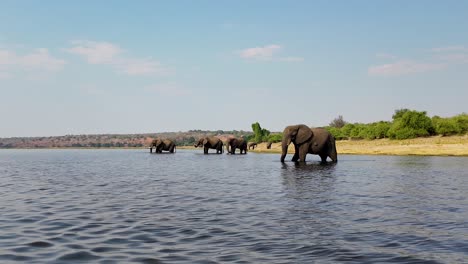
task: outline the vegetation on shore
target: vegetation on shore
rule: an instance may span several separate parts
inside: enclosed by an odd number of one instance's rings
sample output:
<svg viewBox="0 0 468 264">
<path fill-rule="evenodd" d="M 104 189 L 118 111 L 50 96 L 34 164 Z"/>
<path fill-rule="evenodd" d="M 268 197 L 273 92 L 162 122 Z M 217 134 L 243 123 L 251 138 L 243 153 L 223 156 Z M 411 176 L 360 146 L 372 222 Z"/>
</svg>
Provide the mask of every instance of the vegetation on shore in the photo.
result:
<svg viewBox="0 0 468 264">
<path fill-rule="evenodd" d="M 454 136 L 437 136 L 400 140 L 383 139 L 369 140 L 340 140 L 336 142 L 337 152 L 340 154 L 377 155 L 418 155 L 441 156 L 468 156 L 468 135 L 461 136 L 456 135 Z M 266 153 L 281 153 L 281 143 L 273 143 L 270 150 L 266 148 L 266 143 L 262 143 L 254 150 L 250 150 L 251 152 Z M 289 148 L 288 153 L 293 153 L 295 149 Z"/>
<path fill-rule="evenodd" d="M 438 116 L 428 117 L 426 112 L 407 109 L 400 109 L 395 111 L 391 121 L 380 121 L 367 124 L 346 122 L 341 115 L 331 121 L 329 125 L 325 127 L 337 138 L 337 149 L 340 154 L 378 154 L 401 155 L 445 155 L 468 156 L 468 114 L 464 113 L 451 117 L 444 118 Z M 142 148 L 148 146 L 152 139 L 159 137 L 173 139 L 180 148 L 184 146 L 192 146 L 198 138 L 206 136 L 216 136 L 225 141 L 230 137 L 242 137 L 248 141 L 259 143 L 256 152 L 269 152 L 276 153 L 281 152 L 280 144 L 282 137 L 282 132 L 271 132 L 263 127 L 257 122 L 252 124 L 252 131 L 227 131 L 219 130 L 215 131 L 193 130 L 185 132 L 174 132 L 118 135 L 109 134 L 95 135 L 69 135 L 57 137 L 44 137 L 0 138 L 0 148 Z M 266 142 L 273 143 L 270 149 L 266 149 Z"/>
</svg>

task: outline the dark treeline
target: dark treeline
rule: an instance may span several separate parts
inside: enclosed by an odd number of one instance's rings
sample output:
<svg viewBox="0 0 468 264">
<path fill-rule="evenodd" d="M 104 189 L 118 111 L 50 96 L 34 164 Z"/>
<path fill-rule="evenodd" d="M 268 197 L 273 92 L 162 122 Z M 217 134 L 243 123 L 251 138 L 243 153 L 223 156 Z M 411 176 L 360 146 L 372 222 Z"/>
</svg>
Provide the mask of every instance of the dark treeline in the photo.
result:
<svg viewBox="0 0 468 264">
<path fill-rule="evenodd" d="M 193 145 L 200 137 L 213 135 L 224 139 L 231 136 L 242 137 L 248 137 L 253 133 L 248 131 L 227 131 L 219 130 L 215 131 L 199 130 L 191 130 L 186 132 L 172 132 L 156 133 L 134 134 L 110 134 L 88 135 L 71 135 L 51 137 L 24 137 L 0 138 L 0 148 L 120 148 L 143 147 L 149 146 L 152 139 L 157 138 L 168 138 L 172 139 L 180 146 L 184 146 Z"/>
</svg>

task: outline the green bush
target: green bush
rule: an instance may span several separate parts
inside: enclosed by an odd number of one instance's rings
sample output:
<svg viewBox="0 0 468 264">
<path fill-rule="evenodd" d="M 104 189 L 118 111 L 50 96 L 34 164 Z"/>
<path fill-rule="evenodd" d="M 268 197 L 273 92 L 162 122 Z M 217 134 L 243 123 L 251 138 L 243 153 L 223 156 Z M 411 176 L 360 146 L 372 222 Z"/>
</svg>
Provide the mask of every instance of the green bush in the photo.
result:
<svg viewBox="0 0 468 264">
<path fill-rule="evenodd" d="M 379 121 L 381 122 L 377 122 L 365 125 L 365 129 L 362 133 L 363 138 L 372 140 L 375 139 L 381 139 L 386 137 L 387 133 L 391 126 L 391 122 Z"/>
<path fill-rule="evenodd" d="M 326 129 L 334 136 L 336 140 L 340 140 L 347 139 L 347 137 L 345 137 L 341 134 L 344 134 L 342 133 L 342 129 L 335 127 L 331 127 L 329 126 L 324 128 Z"/>
<path fill-rule="evenodd" d="M 443 118 L 436 116 L 435 115 L 432 119 L 436 134 L 444 136 L 453 135 L 461 133 L 461 130 L 456 121 L 455 118 Z"/>
<path fill-rule="evenodd" d="M 411 110 L 403 109 L 405 110 L 397 110 L 394 116 L 394 121 L 387 134 L 391 139 L 407 139 L 411 138 L 428 136 L 434 134 L 435 132 L 431 119 L 427 116 L 425 111 L 420 112 Z"/>
<path fill-rule="evenodd" d="M 351 137 L 351 131 L 354 129 L 355 125 L 356 124 L 347 123 L 349 124 L 347 124 L 343 127 L 341 129 L 341 135 L 343 138 L 347 138 Z"/>
<path fill-rule="evenodd" d="M 267 140 L 265 141 L 273 143 L 281 142 L 282 140 L 282 135 L 283 137 L 282 133 L 278 134 L 273 134 L 269 135 Z"/>
<path fill-rule="evenodd" d="M 464 134 L 468 133 L 468 115 L 467 113 L 463 113 L 461 114 L 453 117 L 453 118 L 460 130 L 459 134 Z"/>
</svg>

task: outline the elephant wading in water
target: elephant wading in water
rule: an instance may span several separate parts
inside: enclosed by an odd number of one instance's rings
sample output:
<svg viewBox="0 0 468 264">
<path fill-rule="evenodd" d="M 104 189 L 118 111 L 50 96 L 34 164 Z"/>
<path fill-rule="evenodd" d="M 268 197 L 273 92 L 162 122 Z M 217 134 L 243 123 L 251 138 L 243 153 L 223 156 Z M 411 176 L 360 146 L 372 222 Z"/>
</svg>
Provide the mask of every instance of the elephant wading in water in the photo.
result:
<svg viewBox="0 0 468 264">
<path fill-rule="evenodd" d="M 257 148 L 257 143 L 255 142 L 251 142 L 248 144 L 248 148 L 250 151 L 250 149 L 254 150 L 255 148 L 256 146 Z"/>
<path fill-rule="evenodd" d="M 226 142 L 226 146 L 227 154 L 235 154 L 236 149 L 239 148 L 240 150 L 240 154 L 246 154 L 247 152 L 247 142 L 242 138 L 229 138 Z"/>
<path fill-rule="evenodd" d="M 299 125 L 288 126 L 283 130 L 281 163 L 283 162 L 287 153 L 288 147 L 291 142 L 294 144 L 295 149 L 295 153 L 292 159 L 293 162 L 299 161 L 304 162 L 308 153 L 319 155 L 323 164 L 324 164 L 329 156 L 333 162 L 337 162 L 337 154 L 335 142 L 335 138 L 326 130 L 322 128 L 310 128 L 302 124 Z"/>
<path fill-rule="evenodd" d="M 204 154 L 208 154 L 208 149 L 216 149 L 216 153 L 218 154 L 222 154 L 223 152 L 223 143 L 219 138 L 215 137 L 203 137 L 205 138 L 200 138 L 196 144 L 195 143 L 194 147 L 204 147 Z"/>
<path fill-rule="evenodd" d="M 154 146 L 155 149 L 155 153 L 162 153 L 163 149 L 165 151 L 170 151 L 168 152 L 173 153 L 176 151 L 176 147 L 175 143 L 171 140 L 167 139 L 156 139 L 152 141 L 150 148 L 150 152 L 151 154 Z"/>
</svg>

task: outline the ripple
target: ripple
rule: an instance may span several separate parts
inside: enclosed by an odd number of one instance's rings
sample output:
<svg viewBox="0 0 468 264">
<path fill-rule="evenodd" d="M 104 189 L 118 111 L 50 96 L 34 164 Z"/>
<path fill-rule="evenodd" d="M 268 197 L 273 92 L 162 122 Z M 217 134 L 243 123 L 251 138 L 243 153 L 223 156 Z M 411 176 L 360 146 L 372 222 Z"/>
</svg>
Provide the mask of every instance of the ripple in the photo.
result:
<svg viewBox="0 0 468 264">
<path fill-rule="evenodd" d="M 86 251 L 78 251 L 80 252 L 76 252 L 63 255 L 57 259 L 60 261 L 89 261 L 98 259 L 101 257 L 92 254 Z"/>
<path fill-rule="evenodd" d="M 465 219 L 468 219 L 466 158 L 410 157 L 375 156 L 371 157 L 346 155 L 335 165 L 321 166 L 319 159 L 300 165 L 279 163 L 277 155 L 204 155 L 191 151 L 179 151 L 174 155 L 149 155 L 138 150 L 61 150 L 17 151 L 0 151 L 0 194 L 0 262 L 41 263 L 59 262 L 124 263 L 337 263 L 463 263 L 468 257 Z"/>
<path fill-rule="evenodd" d="M 43 248 L 52 247 L 54 244 L 44 241 L 35 241 L 37 242 L 32 242 L 26 245 L 33 247 Z"/>
</svg>

